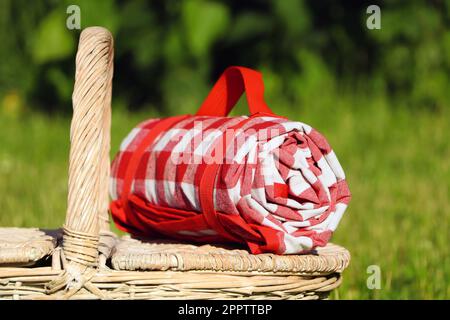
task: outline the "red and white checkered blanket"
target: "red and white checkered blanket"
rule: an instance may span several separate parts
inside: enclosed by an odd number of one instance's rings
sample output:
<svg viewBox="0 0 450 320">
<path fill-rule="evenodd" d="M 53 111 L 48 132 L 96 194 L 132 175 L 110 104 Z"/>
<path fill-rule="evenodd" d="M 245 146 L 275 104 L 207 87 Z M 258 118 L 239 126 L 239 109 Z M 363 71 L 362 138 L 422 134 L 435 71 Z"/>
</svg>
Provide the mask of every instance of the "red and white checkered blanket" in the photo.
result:
<svg viewBox="0 0 450 320">
<path fill-rule="evenodd" d="M 350 194 L 343 170 L 335 154 L 324 137 L 305 123 L 291 121 L 277 116 L 257 114 L 253 116 L 231 117 L 194 116 L 147 120 L 133 129 L 123 142 L 112 166 L 110 193 L 113 200 L 111 207 L 113 218 L 119 228 L 136 235 L 147 237 L 169 237 L 174 239 L 201 242 L 233 242 L 246 244 L 253 253 L 270 252 L 281 254 L 301 253 L 318 246 L 324 246 L 337 226 L 350 200 Z"/>
</svg>

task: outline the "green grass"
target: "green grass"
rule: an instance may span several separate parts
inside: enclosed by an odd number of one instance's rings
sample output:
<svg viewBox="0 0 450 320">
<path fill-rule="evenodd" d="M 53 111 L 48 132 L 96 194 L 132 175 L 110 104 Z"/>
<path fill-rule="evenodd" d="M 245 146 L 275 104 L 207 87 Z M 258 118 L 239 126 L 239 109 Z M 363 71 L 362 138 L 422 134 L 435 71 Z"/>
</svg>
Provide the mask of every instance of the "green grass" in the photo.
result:
<svg viewBox="0 0 450 320">
<path fill-rule="evenodd" d="M 279 113 L 307 123 L 324 133 L 336 152 L 346 173 L 353 196 L 350 206 L 334 236 L 333 241 L 347 247 L 353 256 L 350 266 L 345 272 L 343 285 L 333 294 L 336 299 L 450 299 L 450 254 L 449 250 L 450 208 L 450 145 L 449 141 L 450 115 L 448 111 L 433 113 L 419 110 L 412 112 L 401 106 L 390 105 L 382 99 L 371 100 L 343 97 L 336 101 L 326 95 L 312 99 L 313 103 L 296 110 L 281 107 L 277 109 Z M 66 202 L 67 166 L 69 131 L 69 119 L 48 117 L 32 113 L 16 118 L 0 116 L 0 226 L 40 227 L 53 228 L 61 226 L 64 220 Z M 121 111 L 114 111 L 112 140 L 112 151 L 116 151 L 121 140 L 134 125 L 149 116 L 149 114 L 131 114 Z M 381 269 L 381 290 L 369 290 L 366 285 L 367 269 L 371 265 L 378 265 Z"/>
</svg>

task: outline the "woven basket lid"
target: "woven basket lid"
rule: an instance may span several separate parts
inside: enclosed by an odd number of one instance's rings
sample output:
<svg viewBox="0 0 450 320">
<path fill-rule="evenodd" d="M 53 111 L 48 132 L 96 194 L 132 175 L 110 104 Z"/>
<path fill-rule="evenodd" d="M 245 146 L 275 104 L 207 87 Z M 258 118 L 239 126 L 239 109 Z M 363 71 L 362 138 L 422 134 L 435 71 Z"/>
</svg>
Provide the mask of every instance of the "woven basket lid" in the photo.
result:
<svg viewBox="0 0 450 320">
<path fill-rule="evenodd" d="M 41 259 L 51 254 L 55 248 L 57 240 L 57 233 L 51 235 L 43 231 L 36 228 L 0 228 L 0 266 L 25 266 L 32 265 Z"/>
<path fill-rule="evenodd" d="M 210 271 L 218 271 L 272 273 L 280 273 L 314 275 L 324 275 L 336 272 L 340 273 L 348 266 L 350 259 L 350 253 L 345 248 L 331 243 L 308 254 L 297 255 L 253 254 L 241 249 L 230 249 L 213 245 L 202 245 L 171 243 L 160 241 L 143 242 L 126 236 L 118 241 L 113 251 L 111 260 L 114 270 L 162 270 L 185 271 L 197 270 Z"/>
</svg>

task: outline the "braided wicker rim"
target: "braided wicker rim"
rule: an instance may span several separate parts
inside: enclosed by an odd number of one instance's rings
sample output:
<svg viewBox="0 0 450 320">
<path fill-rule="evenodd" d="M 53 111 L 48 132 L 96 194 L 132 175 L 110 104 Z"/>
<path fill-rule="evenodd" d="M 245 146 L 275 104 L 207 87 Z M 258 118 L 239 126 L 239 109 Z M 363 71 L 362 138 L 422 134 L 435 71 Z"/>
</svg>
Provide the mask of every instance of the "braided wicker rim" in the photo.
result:
<svg viewBox="0 0 450 320">
<path fill-rule="evenodd" d="M 124 236 L 114 248 L 111 260 L 113 268 L 117 270 L 169 270 L 182 271 L 195 270 L 218 271 L 250 272 L 289 273 L 312 275 L 325 275 L 336 272 L 341 272 L 348 266 L 350 259 L 350 253 L 344 248 L 331 243 L 308 254 L 300 255 L 286 255 L 264 254 L 254 255 L 245 250 L 237 249 L 226 249 L 220 246 L 171 243 L 165 243 L 160 241 L 143 242 Z"/>
</svg>

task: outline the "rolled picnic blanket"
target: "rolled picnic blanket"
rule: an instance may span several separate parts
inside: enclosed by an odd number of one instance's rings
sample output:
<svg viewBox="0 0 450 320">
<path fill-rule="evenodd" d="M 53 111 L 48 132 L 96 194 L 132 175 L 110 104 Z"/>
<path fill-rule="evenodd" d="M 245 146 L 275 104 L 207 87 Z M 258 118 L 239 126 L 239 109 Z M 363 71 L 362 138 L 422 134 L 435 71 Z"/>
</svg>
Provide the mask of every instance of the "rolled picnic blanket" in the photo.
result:
<svg viewBox="0 0 450 320">
<path fill-rule="evenodd" d="M 110 207 L 113 219 L 119 229 L 140 237 L 150 238 L 154 237 L 207 243 L 228 242 L 245 244 L 252 253 L 270 252 L 280 254 L 304 253 L 318 246 L 325 246 L 338 225 L 351 197 L 342 167 L 326 139 L 316 130 L 301 122 L 292 121 L 273 114 L 264 101 L 264 90 L 261 73 L 242 67 L 230 67 L 222 74 L 196 115 L 186 115 L 145 121 L 132 130 L 122 143 L 112 165 L 110 191 L 113 200 Z M 250 112 L 250 116 L 226 117 L 230 111 L 245 90 Z"/>
</svg>

